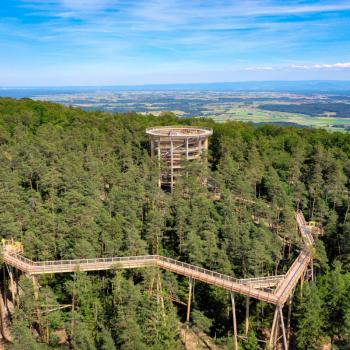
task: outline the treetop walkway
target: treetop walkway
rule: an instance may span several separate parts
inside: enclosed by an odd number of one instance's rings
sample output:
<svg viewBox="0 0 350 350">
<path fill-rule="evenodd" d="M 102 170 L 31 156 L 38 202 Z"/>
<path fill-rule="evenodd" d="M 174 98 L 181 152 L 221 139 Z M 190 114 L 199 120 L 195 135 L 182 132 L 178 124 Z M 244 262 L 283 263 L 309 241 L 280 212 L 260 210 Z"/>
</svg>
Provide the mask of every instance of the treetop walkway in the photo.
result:
<svg viewBox="0 0 350 350">
<path fill-rule="evenodd" d="M 190 290 L 187 319 L 189 319 L 190 302 L 192 290 L 192 280 L 196 280 L 225 289 L 230 291 L 233 309 L 235 309 L 233 294 L 237 293 L 275 305 L 276 309 L 271 333 L 278 332 L 278 321 L 283 332 L 284 349 L 287 349 L 286 335 L 283 320 L 282 307 L 290 299 L 299 280 L 303 278 L 312 260 L 312 247 L 314 243 L 313 234 L 318 234 L 321 229 L 315 230 L 315 226 L 307 223 L 301 211 L 297 211 L 295 215 L 299 231 L 305 244 L 298 256 L 285 275 L 280 275 L 240 279 L 197 266 L 159 255 L 151 255 L 81 259 L 45 261 L 33 261 L 21 255 L 23 249 L 20 243 L 2 240 L 3 248 L 2 254 L 4 263 L 33 277 L 37 275 L 75 272 L 80 271 L 96 271 L 116 269 L 123 269 L 156 267 L 189 277 L 190 281 Z M 235 344 L 237 341 L 237 328 L 235 328 Z M 271 338 L 276 339 L 275 335 L 271 334 Z M 277 345 L 275 340 L 272 345 Z M 235 314 L 234 310 L 234 325 L 235 323 Z"/>
<path fill-rule="evenodd" d="M 3 253 L 3 261 L 7 264 L 29 275 L 36 275 L 62 273 L 82 271 L 94 271 L 116 269 L 141 268 L 150 267 L 159 267 L 200 281 L 247 295 L 269 302 L 274 303 L 277 301 L 270 292 L 265 292 L 259 289 L 276 287 L 284 277 L 284 275 L 239 279 L 220 273 L 173 259 L 158 255 L 152 255 L 85 259 L 62 260 L 52 261 L 41 261 L 35 262 L 20 255 L 12 252 L 11 246 L 5 246 Z"/>
<path fill-rule="evenodd" d="M 278 305 L 283 305 L 300 278 L 311 261 L 311 254 L 306 247 L 303 249 L 286 274 L 273 276 L 261 277 L 238 279 L 231 276 L 166 257 L 158 255 L 150 255 L 85 259 L 60 260 L 48 261 L 33 261 L 20 255 L 20 247 L 17 242 L 3 241 L 3 261 L 7 264 L 29 275 L 34 275 L 64 273 L 80 271 L 94 271 L 116 269 L 141 268 L 150 267 L 157 267 L 213 285 L 270 303 Z M 297 212 L 296 217 L 300 232 L 307 244 L 313 244 L 314 241 L 303 215 L 301 212 Z M 275 290 L 270 289 L 277 286 Z"/>
</svg>

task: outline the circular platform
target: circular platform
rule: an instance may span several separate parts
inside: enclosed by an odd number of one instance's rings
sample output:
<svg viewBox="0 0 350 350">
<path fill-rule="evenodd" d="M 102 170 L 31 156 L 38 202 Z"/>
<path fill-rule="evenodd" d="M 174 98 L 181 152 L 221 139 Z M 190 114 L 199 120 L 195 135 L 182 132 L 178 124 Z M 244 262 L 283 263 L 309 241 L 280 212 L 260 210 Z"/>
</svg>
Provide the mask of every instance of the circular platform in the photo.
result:
<svg viewBox="0 0 350 350">
<path fill-rule="evenodd" d="M 179 137 L 179 138 L 190 137 L 208 137 L 212 135 L 213 131 L 212 129 L 204 127 L 186 126 L 161 126 L 159 127 L 154 127 L 146 129 L 146 134 L 151 136 L 162 137 L 170 137 L 174 138 Z"/>
</svg>

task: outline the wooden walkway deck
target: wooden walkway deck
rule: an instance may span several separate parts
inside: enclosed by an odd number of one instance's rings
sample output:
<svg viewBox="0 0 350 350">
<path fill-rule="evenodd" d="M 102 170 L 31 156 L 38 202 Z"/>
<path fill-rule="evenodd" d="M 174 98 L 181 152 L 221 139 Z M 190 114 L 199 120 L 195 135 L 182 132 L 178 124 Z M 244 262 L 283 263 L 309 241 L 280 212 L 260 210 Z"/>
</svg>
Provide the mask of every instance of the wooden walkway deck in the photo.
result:
<svg viewBox="0 0 350 350">
<path fill-rule="evenodd" d="M 176 260 L 158 255 L 133 256 L 90 259 L 59 260 L 57 261 L 41 261 L 37 262 L 33 261 L 13 252 L 10 246 L 4 246 L 3 255 L 3 261 L 7 264 L 27 274 L 32 275 L 63 273 L 78 271 L 92 271 L 116 269 L 158 267 L 182 275 L 253 298 L 277 305 L 283 305 L 307 268 L 312 258 L 309 248 L 314 242 L 312 235 L 308 230 L 303 214 L 297 211 L 296 218 L 300 233 L 304 240 L 306 245 L 285 275 L 262 277 L 246 279 L 240 279 Z M 275 291 L 270 289 L 276 287 Z"/>
<path fill-rule="evenodd" d="M 279 304 L 282 305 L 286 302 L 289 296 L 292 292 L 301 277 L 305 272 L 312 259 L 311 253 L 307 249 L 303 249 L 297 258 L 293 263 L 285 276 L 280 282 L 275 291 L 275 294 L 279 301 Z"/>
<path fill-rule="evenodd" d="M 312 231 L 308 225 L 301 211 L 297 211 L 296 214 L 296 218 L 300 233 L 306 244 L 311 246 L 312 245 L 314 244 L 314 238 L 312 234 Z"/>
<path fill-rule="evenodd" d="M 15 255 L 5 249 L 3 259 L 6 264 L 10 265 L 27 274 L 32 275 L 74 272 L 75 271 L 93 271 L 115 269 L 140 268 L 151 267 L 159 267 L 166 270 L 230 290 L 257 298 L 272 303 L 276 302 L 275 297 L 270 292 L 266 292 L 260 289 L 275 287 L 285 277 L 283 275 L 243 279 L 238 279 L 231 276 L 212 271 L 204 268 L 189 264 L 173 259 L 157 255 L 119 257 L 92 259 L 82 259 L 51 261 L 45 261 L 35 262 L 17 254 Z"/>
</svg>

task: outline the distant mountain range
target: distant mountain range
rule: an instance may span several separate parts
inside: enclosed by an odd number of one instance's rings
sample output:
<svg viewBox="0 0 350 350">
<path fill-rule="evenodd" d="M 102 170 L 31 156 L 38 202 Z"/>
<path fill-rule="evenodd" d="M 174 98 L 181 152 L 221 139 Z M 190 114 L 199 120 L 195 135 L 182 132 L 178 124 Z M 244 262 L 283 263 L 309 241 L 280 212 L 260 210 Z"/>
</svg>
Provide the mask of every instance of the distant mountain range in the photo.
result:
<svg viewBox="0 0 350 350">
<path fill-rule="evenodd" d="M 65 94 L 102 91 L 172 91 L 176 90 L 187 91 L 227 91 L 274 92 L 315 93 L 319 92 L 330 93 L 350 93 L 350 81 L 338 81 L 334 80 L 328 81 L 308 81 L 257 81 L 235 82 L 211 83 L 166 84 L 133 85 L 99 86 L 44 87 L 0 87 L 0 96 L 4 96 L 20 98 L 25 97 L 31 97 L 39 95 L 54 94 Z"/>
</svg>

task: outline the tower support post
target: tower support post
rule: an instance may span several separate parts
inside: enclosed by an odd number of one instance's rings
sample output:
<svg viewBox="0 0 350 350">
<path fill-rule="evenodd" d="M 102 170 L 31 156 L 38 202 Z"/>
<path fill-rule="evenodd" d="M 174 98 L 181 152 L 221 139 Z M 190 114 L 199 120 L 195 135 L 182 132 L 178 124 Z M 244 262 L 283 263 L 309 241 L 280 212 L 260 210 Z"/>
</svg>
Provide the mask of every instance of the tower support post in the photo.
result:
<svg viewBox="0 0 350 350">
<path fill-rule="evenodd" d="M 157 142 L 157 151 L 158 163 L 159 175 L 158 186 L 161 187 L 162 180 L 161 163 L 161 152 L 160 143 L 160 139 L 158 139 Z M 152 142 L 153 144 L 153 139 Z"/>
<path fill-rule="evenodd" d="M 190 139 L 186 138 L 186 159 L 188 162 L 189 158 L 189 140 Z"/>
<path fill-rule="evenodd" d="M 16 302 L 15 297 L 15 287 L 13 275 L 12 267 L 9 267 L 8 269 L 10 280 L 10 286 L 11 296 L 13 305 L 14 307 Z"/>
<path fill-rule="evenodd" d="M 235 301 L 234 294 L 231 290 L 230 292 L 231 301 L 232 307 L 233 327 L 233 336 L 234 346 L 234 350 L 238 350 L 238 342 L 237 325 L 236 314 Z"/>
<path fill-rule="evenodd" d="M 20 305 L 20 286 L 19 282 L 20 276 L 19 277 L 19 272 L 16 268 L 15 273 L 15 275 L 16 279 L 15 277 L 16 289 L 16 302 L 19 307 Z"/>
<path fill-rule="evenodd" d="M 3 281 L 2 286 L 2 290 L 3 296 L 4 306 L 7 307 L 7 292 L 6 288 L 7 290 L 6 276 L 5 265 L 3 265 L 2 272 L 2 279 Z"/>
<path fill-rule="evenodd" d="M 304 272 L 301 277 L 300 282 L 300 296 L 302 299 L 303 295 L 303 289 L 305 276 L 305 272 Z"/>
<path fill-rule="evenodd" d="M 285 327 L 284 323 L 283 312 L 283 306 L 278 306 L 279 314 L 280 316 L 280 320 L 282 331 L 283 340 L 284 350 L 288 350 L 288 344 L 287 340 Z"/>
<path fill-rule="evenodd" d="M 288 300 L 288 308 L 287 325 L 287 338 L 288 344 L 289 346 L 290 334 L 290 326 L 291 320 L 292 306 L 293 296 L 294 290 L 293 292 L 290 296 Z"/>
<path fill-rule="evenodd" d="M 189 293 L 188 298 L 187 311 L 186 322 L 189 322 L 190 318 L 191 303 L 192 297 L 193 281 L 192 277 L 189 277 Z"/>
<path fill-rule="evenodd" d="M 173 141 L 171 138 L 170 143 L 170 159 L 171 163 L 170 165 L 171 181 L 171 190 L 173 190 L 174 182 L 174 150 Z"/>
<path fill-rule="evenodd" d="M 271 330 L 270 338 L 269 343 L 269 347 L 270 349 L 274 349 L 275 345 L 275 334 L 278 333 L 277 324 L 278 315 L 278 311 L 277 306 L 274 313 L 274 315 Z"/>
<path fill-rule="evenodd" d="M 44 340 L 44 335 L 42 323 L 40 307 L 39 306 L 39 285 L 36 276 L 32 275 L 32 280 L 34 296 L 35 302 L 36 312 L 38 324 L 39 332 L 38 332 L 42 340 Z"/>
<path fill-rule="evenodd" d="M 250 307 L 250 299 L 247 295 L 246 300 L 246 306 L 245 323 L 245 336 L 247 336 L 249 331 L 249 315 L 250 309 L 249 311 Z"/>
</svg>

